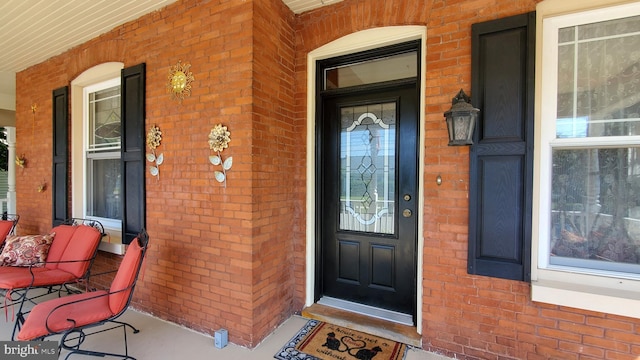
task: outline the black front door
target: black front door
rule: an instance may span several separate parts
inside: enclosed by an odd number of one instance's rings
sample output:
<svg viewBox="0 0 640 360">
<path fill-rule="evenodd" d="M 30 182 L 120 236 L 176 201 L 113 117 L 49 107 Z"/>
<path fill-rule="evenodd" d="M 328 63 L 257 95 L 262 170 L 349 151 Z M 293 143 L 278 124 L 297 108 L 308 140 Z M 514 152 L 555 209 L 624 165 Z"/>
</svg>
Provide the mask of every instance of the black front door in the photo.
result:
<svg viewBox="0 0 640 360">
<path fill-rule="evenodd" d="M 418 124 L 418 92 L 416 81 L 405 82 L 372 87 L 358 91 L 322 96 L 322 114 L 319 124 L 319 213 L 318 224 L 320 241 L 319 296 L 339 299 L 405 314 L 415 321 L 416 295 L 417 199 Z"/>
</svg>

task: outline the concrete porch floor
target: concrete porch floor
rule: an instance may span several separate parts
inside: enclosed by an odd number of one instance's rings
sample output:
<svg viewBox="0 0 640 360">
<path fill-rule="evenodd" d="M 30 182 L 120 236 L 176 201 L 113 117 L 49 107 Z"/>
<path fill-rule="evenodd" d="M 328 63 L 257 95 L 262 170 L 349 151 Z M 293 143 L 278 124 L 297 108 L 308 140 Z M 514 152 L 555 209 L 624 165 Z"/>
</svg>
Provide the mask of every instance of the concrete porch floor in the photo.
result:
<svg viewBox="0 0 640 360">
<path fill-rule="evenodd" d="M 287 320 L 254 349 L 249 349 L 229 343 L 225 348 L 219 349 L 214 346 L 213 336 L 202 334 L 130 309 L 120 319 L 140 329 L 140 333 L 134 334 L 128 333 L 129 355 L 141 360 L 153 359 L 157 360 L 168 359 L 214 359 L 233 360 L 272 359 L 278 350 L 301 329 L 308 319 L 295 315 Z M 118 352 L 123 349 L 122 330 L 113 330 L 93 336 L 88 337 L 85 343 L 96 349 L 100 349 L 104 351 Z M 445 360 L 449 358 L 436 354 L 427 352 L 410 346 L 406 360 Z M 11 310 L 8 311 L 9 320 L 0 319 L 0 341 L 10 341 L 13 324 L 11 320 Z M 81 356 L 72 356 L 71 358 L 84 358 Z M 65 352 L 59 357 L 64 358 Z"/>
</svg>

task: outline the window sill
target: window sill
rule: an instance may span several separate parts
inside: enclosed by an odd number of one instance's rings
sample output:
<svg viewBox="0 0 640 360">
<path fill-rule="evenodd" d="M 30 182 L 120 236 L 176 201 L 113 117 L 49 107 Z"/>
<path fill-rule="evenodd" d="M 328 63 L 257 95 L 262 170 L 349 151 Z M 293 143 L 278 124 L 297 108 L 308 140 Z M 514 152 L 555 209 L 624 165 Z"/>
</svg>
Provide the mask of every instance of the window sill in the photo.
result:
<svg viewBox="0 0 640 360">
<path fill-rule="evenodd" d="M 640 291 L 602 287 L 558 281 L 547 280 L 532 281 L 532 301 L 552 304 L 611 314 L 635 318 L 640 318 L 640 306 L 638 306 L 638 300 L 640 297 Z M 628 288 L 638 288 L 638 281 L 632 281 L 634 284 Z M 629 280 L 620 280 L 619 284 L 627 283 Z"/>
<path fill-rule="evenodd" d="M 125 245 L 121 244 L 110 243 L 103 241 L 99 244 L 98 250 L 111 253 L 118 255 L 123 255 L 125 252 Z"/>
<path fill-rule="evenodd" d="M 105 232 L 108 234 L 102 240 L 99 245 L 99 250 L 106 252 L 112 253 L 118 255 L 124 255 L 126 247 L 122 242 L 122 238 L 120 228 L 112 228 L 105 225 Z"/>
</svg>

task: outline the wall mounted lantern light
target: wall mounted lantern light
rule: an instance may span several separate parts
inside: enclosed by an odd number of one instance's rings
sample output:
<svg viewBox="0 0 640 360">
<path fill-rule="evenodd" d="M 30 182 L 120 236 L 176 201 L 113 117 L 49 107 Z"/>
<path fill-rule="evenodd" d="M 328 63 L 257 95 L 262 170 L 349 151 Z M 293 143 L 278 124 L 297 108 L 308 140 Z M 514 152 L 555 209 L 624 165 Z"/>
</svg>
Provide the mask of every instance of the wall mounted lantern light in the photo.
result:
<svg viewBox="0 0 640 360">
<path fill-rule="evenodd" d="M 449 138 L 448 146 L 472 145 L 473 143 L 472 138 L 475 125 L 480 110 L 472 106 L 469 98 L 462 89 L 452 100 L 452 105 L 450 110 L 444 113 L 446 120 Z"/>
</svg>

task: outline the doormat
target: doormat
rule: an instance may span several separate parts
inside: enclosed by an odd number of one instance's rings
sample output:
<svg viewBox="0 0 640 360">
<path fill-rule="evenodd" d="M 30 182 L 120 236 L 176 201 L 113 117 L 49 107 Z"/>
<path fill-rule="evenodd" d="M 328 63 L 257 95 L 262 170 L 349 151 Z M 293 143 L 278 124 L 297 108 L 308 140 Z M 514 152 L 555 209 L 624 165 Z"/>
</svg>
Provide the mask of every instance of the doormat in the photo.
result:
<svg viewBox="0 0 640 360">
<path fill-rule="evenodd" d="M 305 325 L 273 358 L 283 360 L 401 360 L 405 358 L 408 348 L 406 344 L 364 333 L 343 327 L 314 320 L 310 320 Z"/>
</svg>

